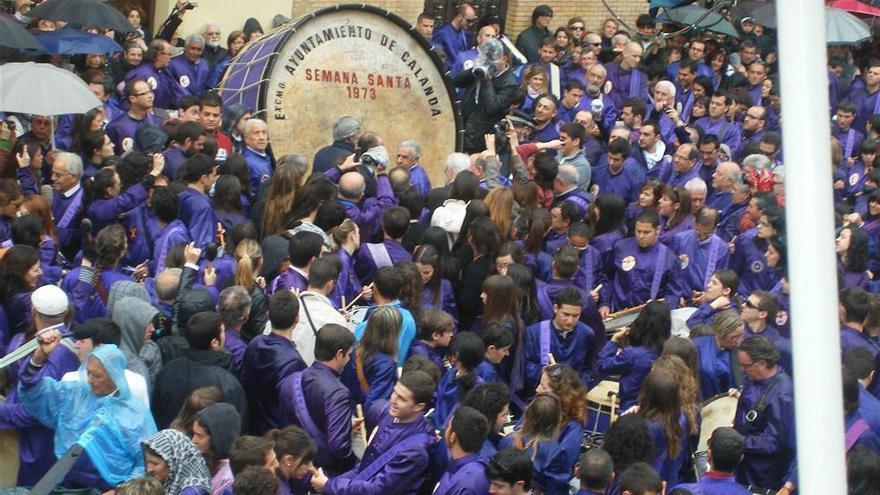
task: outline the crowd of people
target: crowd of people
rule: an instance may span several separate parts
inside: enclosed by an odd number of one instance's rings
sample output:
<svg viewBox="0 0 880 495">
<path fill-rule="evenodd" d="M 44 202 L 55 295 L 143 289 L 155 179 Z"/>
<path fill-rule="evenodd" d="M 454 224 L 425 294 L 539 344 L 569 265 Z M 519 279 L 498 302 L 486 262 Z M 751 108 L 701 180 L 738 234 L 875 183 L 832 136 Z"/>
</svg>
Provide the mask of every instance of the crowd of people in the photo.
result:
<svg viewBox="0 0 880 495">
<path fill-rule="evenodd" d="M 422 163 L 426 142 L 384 142 L 382 128 L 366 129 L 358 116 L 338 115 L 326 145 L 313 156 L 275 156 L 270 143 L 297 137 L 271 135 L 259 109 L 224 103 L 215 90 L 232 58 L 264 31 L 253 18 L 226 36 L 214 22 L 180 39 L 176 31 L 191 4 L 180 1 L 154 38 L 139 8 L 125 10 L 134 33 L 105 33 L 125 43 L 122 54 L 63 57 L 2 52 L 7 61 L 33 57 L 76 71 L 104 105 L 77 116 L 4 114 L 0 123 L 0 359 L 0 431 L 15 432 L 18 473 L 8 484 L 33 486 L 46 476 L 68 488 L 141 495 L 307 494 L 606 494 L 613 495 L 795 493 L 798 487 L 785 217 L 784 168 L 775 34 L 749 17 L 735 18 L 738 38 L 658 23 L 650 14 L 639 15 L 634 28 L 613 19 L 555 18 L 551 5 L 539 5 L 522 33 L 505 33 L 504 20 L 462 1 L 454 17 L 438 27 L 430 14 L 419 15 L 414 25 L 445 65 L 462 102 L 464 152 L 449 153 L 444 163 Z M 849 494 L 876 494 L 880 483 L 880 296 L 880 169 L 873 169 L 880 144 L 880 45 L 875 38 L 859 46 L 829 46 L 829 128 L 834 146 L 827 173 L 834 175 L 840 318 L 840 333 Z M 703 407 L 724 399 L 735 401 L 725 426 L 702 432 Z M 33 30 L 52 31 L 64 23 L 28 18 L 31 1 L 17 0 L 12 18 Z M 443 169 L 446 182 L 432 184 L 430 171 Z"/>
</svg>

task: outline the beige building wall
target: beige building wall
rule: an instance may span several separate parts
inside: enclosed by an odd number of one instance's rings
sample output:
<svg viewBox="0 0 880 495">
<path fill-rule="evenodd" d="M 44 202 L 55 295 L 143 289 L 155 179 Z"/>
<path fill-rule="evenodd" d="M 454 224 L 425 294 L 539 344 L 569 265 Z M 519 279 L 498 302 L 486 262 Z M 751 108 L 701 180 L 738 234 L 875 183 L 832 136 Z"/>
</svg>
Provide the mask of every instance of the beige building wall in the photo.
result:
<svg viewBox="0 0 880 495">
<path fill-rule="evenodd" d="M 222 45 L 226 46 L 226 36 L 230 31 L 242 29 L 245 20 L 250 17 L 256 18 L 267 32 L 271 27 L 274 16 L 280 14 L 290 17 L 293 0 L 197 0 L 198 7 L 185 13 L 179 32 L 181 37 L 196 33 L 200 33 L 204 24 L 210 21 L 220 24 L 222 35 Z M 175 0 L 157 0 L 154 15 L 156 31 L 175 5 Z"/>
<path fill-rule="evenodd" d="M 199 31 L 205 22 L 212 21 L 220 23 L 224 36 L 233 29 L 241 29 L 246 18 L 251 17 L 257 18 L 265 30 L 270 29 L 272 18 L 278 13 L 295 18 L 322 8 L 342 3 L 360 3 L 356 1 L 322 0 L 199 0 L 199 7 L 186 13 L 180 31 L 181 37 Z M 611 15 L 600 0 L 508 0 L 507 32 L 514 36 L 529 26 L 531 13 L 535 6 L 544 3 L 552 5 L 555 13 L 551 29 L 566 23 L 569 18 L 578 15 L 584 18 L 587 28 L 599 30 L 601 23 Z M 374 0 L 366 2 L 389 10 L 412 23 L 425 6 L 423 0 Z M 637 16 L 648 9 L 645 0 L 606 0 L 625 21 L 633 25 Z M 156 0 L 156 11 L 153 16 L 159 23 L 166 18 L 175 2 L 171 0 Z"/>
</svg>

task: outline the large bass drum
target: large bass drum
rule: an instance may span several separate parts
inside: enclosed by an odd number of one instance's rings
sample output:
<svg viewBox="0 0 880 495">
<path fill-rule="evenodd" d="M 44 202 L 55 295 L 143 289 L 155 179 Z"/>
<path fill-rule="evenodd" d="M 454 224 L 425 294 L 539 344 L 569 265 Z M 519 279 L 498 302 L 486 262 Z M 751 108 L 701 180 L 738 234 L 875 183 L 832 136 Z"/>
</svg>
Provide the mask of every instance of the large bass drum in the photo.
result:
<svg viewBox="0 0 880 495">
<path fill-rule="evenodd" d="M 404 140 L 416 140 L 422 147 L 421 163 L 427 170 L 434 184 L 445 184 L 444 159 L 450 153 L 461 149 L 463 130 L 460 111 L 442 62 L 427 41 L 409 23 L 387 10 L 368 5 L 346 4 L 323 9 L 282 25 L 249 44 L 231 61 L 218 90 L 225 104 L 242 103 L 255 111 L 255 116 L 267 121 L 274 154 L 301 153 L 309 159 L 321 148 L 331 143 L 333 122 L 344 114 L 362 118 L 364 129 L 378 132 L 384 139 L 393 163 L 397 145 Z"/>
</svg>

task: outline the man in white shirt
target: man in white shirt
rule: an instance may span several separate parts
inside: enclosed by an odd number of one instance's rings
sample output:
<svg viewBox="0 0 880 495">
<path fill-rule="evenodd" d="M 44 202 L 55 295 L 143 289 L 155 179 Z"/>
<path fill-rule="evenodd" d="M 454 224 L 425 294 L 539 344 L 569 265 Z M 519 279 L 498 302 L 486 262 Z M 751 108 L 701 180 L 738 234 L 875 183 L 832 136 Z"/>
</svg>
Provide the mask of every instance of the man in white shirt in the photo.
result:
<svg viewBox="0 0 880 495">
<path fill-rule="evenodd" d="M 319 329 L 329 323 L 338 324 L 353 331 L 353 326 L 337 309 L 332 303 L 329 298 L 335 287 L 340 268 L 336 259 L 328 256 L 320 258 L 314 262 L 310 269 L 307 289 L 299 294 L 300 306 L 299 321 L 292 333 L 292 339 L 296 345 L 304 362 L 310 367 L 314 359 L 315 337 Z"/>
</svg>

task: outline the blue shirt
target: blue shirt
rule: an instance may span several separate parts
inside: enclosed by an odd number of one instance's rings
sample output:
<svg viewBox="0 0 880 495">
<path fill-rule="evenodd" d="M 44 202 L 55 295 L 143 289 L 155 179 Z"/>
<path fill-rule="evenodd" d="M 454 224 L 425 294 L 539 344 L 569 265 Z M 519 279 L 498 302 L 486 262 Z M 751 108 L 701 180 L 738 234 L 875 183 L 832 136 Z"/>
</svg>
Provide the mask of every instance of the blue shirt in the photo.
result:
<svg viewBox="0 0 880 495">
<path fill-rule="evenodd" d="M 401 313 L 403 322 L 398 345 L 397 366 L 402 367 L 406 359 L 412 342 L 417 334 L 415 322 L 411 312 L 405 308 L 401 307 L 400 301 L 393 301 L 387 305 L 397 308 Z M 355 338 L 359 341 L 362 337 L 369 317 L 369 313 L 367 318 L 358 325 L 355 330 Z"/>
</svg>

